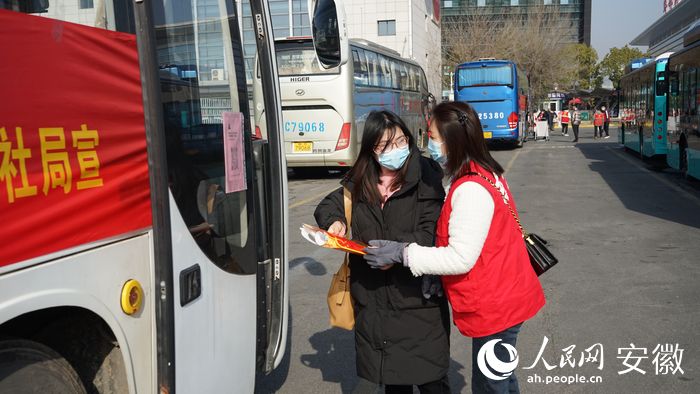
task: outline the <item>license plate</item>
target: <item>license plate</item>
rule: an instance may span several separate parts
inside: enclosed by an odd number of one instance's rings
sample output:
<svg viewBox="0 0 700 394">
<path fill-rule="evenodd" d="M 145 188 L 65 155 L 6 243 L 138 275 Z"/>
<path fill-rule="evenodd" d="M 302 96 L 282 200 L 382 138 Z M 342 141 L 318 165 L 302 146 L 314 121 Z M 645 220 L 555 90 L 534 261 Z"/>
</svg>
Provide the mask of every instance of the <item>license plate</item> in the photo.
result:
<svg viewBox="0 0 700 394">
<path fill-rule="evenodd" d="M 484 132 L 483 134 L 485 139 L 491 139 L 492 137 L 492 132 Z"/>
<path fill-rule="evenodd" d="M 312 153 L 313 143 L 311 142 L 294 142 L 293 145 L 293 153 Z"/>
</svg>

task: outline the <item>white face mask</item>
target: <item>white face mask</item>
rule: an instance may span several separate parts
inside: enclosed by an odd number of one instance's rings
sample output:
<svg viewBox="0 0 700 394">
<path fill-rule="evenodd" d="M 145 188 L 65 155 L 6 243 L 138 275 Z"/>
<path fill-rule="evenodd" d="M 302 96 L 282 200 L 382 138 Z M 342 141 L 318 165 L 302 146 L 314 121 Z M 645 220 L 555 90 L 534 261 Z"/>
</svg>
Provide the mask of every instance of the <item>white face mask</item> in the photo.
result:
<svg viewBox="0 0 700 394">
<path fill-rule="evenodd" d="M 397 148 L 385 153 L 381 153 L 377 155 L 377 160 L 380 165 L 390 170 L 397 171 L 395 170 L 401 169 L 410 153 L 408 145 L 402 148 Z"/>
<path fill-rule="evenodd" d="M 430 138 L 428 144 L 428 149 L 432 159 L 436 161 L 439 164 L 444 167 L 446 163 L 447 159 L 446 155 L 443 154 L 442 150 L 442 146 L 445 142 L 437 142 Z"/>
</svg>

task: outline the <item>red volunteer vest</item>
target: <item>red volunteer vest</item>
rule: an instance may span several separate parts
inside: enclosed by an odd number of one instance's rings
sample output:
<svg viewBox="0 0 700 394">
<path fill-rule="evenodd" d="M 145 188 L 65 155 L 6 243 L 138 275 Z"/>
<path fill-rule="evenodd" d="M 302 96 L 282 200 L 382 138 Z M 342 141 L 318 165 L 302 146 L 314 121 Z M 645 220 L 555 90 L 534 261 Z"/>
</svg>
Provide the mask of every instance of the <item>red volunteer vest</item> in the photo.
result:
<svg viewBox="0 0 700 394">
<path fill-rule="evenodd" d="M 569 123 L 569 112 L 565 110 L 561 112 L 561 119 L 562 123 Z"/>
<path fill-rule="evenodd" d="M 605 116 L 603 113 L 595 113 L 594 118 L 594 125 L 597 126 L 602 126 L 604 122 Z"/>
<path fill-rule="evenodd" d="M 467 175 L 453 182 L 438 220 L 436 235 L 436 247 L 446 247 L 449 242 L 449 220 L 452 209 L 452 196 L 455 189 L 464 182 L 475 182 L 481 184 L 491 195 L 495 204 L 494 213 L 489 231 L 480 255 L 471 271 L 465 274 L 442 276 L 443 286 L 453 311 L 453 320 L 462 334 L 471 337 L 482 337 L 497 333 L 532 318 L 545 304 L 544 294 L 540 283 L 530 263 L 520 229 L 505 203 L 499 191 L 480 177 L 475 175 Z M 477 165 L 472 165 L 472 169 L 495 181 L 492 174 Z M 515 205 L 505 180 L 501 178 L 506 190 L 511 206 L 516 209 Z"/>
</svg>

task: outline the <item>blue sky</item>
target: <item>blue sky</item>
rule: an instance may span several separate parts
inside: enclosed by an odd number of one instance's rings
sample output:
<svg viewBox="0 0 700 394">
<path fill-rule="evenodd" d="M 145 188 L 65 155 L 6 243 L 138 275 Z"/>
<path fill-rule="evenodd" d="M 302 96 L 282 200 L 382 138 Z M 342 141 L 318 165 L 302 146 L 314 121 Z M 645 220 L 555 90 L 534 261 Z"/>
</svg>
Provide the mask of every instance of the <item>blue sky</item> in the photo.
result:
<svg viewBox="0 0 700 394">
<path fill-rule="evenodd" d="M 663 15 L 663 0 L 592 0 L 591 46 L 598 52 L 599 62 L 606 55 L 611 47 L 621 47 L 628 43 Z M 695 0 L 682 0 L 686 1 L 697 1 Z"/>
</svg>

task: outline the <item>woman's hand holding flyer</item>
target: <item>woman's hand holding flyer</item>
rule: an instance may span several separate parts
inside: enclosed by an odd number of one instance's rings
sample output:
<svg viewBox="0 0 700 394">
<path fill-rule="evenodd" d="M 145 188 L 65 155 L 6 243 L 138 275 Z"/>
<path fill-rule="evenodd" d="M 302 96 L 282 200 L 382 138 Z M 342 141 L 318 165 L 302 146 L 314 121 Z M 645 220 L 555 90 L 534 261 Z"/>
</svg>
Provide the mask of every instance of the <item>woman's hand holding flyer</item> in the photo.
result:
<svg viewBox="0 0 700 394">
<path fill-rule="evenodd" d="M 318 227 L 305 224 L 300 227 L 301 235 L 310 242 L 318 246 L 345 251 L 350 253 L 362 255 L 366 254 L 363 250 L 368 246 L 360 242 L 350 240 L 346 238 L 334 235 Z"/>
</svg>

